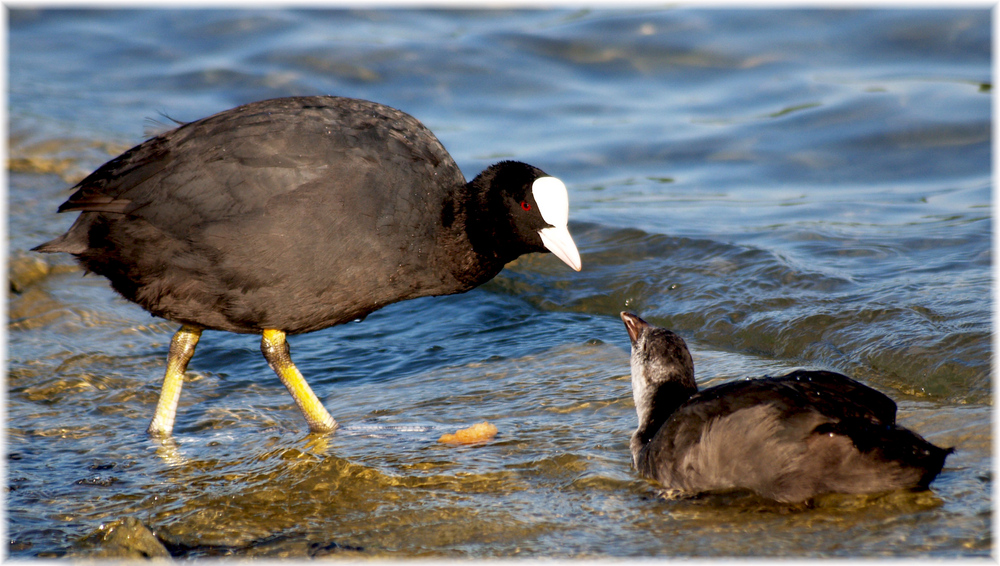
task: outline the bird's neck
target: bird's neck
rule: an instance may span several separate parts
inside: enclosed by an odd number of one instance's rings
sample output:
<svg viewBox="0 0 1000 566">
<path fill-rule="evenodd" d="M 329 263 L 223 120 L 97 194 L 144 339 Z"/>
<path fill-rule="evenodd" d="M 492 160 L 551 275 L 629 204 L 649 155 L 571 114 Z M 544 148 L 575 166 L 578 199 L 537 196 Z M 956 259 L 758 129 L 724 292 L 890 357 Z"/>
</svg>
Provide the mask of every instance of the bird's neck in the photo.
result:
<svg viewBox="0 0 1000 566">
<path fill-rule="evenodd" d="M 502 201 L 496 191 L 489 191 L 489 179 L 484 171 L 464 187 L 464 195 L 467 232 L 469 241 L 475 254 L 483 265 L 498 273 L 506 263 L 512 261 L 524 253 L 510 229 L 510 222 Z"/>
<path fill-rule="evenodd" d="M 638 426 L 631 440 L 631 449 L 634 461 L 638 458 L 639 451 L 648 444 L 673 413 L 693 395 L 698 391 L 692 377 L 691 380 L 669 381 L 658 384 L 645 390 L 633 388 L 638 421 Z"/>
</svg>

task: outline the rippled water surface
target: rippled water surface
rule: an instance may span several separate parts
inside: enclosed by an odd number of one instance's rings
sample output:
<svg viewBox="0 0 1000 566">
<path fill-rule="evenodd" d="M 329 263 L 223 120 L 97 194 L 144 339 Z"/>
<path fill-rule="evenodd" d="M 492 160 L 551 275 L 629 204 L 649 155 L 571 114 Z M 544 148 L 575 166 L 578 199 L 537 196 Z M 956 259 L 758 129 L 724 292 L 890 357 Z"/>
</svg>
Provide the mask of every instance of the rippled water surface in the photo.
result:
<svg viewBox="0 0 1000 566">
<path fill-rule="evenodd" d="M 988 10 L 925 10 L 336 11 L 46 11 L 16 9 L 9 11 L 9 260 L 14 288 L 7 303 L 7 529 L 10 557 L 90 556 L 116 552 L 106 534 L 124 518 L 138 518 L 175 557 L 242 556 L 454 557 L 987 556 L 992 551 L 991 380 L 990 20 Z M 551 255 L 522 257 L 491 282 L 465 295 L 415 300 L 390 306 L 361 322 L 292 338 L 293 357 L 344 430 L 328 437 L 311 436 L 289 396 L 262 359 L 257 337 L 206 331 L 189 369 L 173 441 L 152 441 L 144 432 L 158 394 L 167 346 L 175 328 L 116 296 L 102 277 L 82 277 L 68 257 L 38 257 L 26 250 L 66 230 L 74 216 L 53 214 L 72 184 L 100 164 L 176 120 L 192 120 L 252 100 L 301 94 L 338 94 L 381 101 L 415 115 L 437 134 L 469 178 L 494 161 L 511 158 L 532 163 L 565 180 L 571 192 L 571 227 L 582 253 L 584 271 L 572 272 Z M 667 499 L 630 469 L 628 438 L 636 423 L 628 378 L 628 340 L 617 313 L 627 308 L 687 338 L 702 385 L 804 367 L 840 370 L 897 398 L 902 422 L 938 444 L 957 448 L 929 492 L 821 498 L 807 508 L 787 508 L 738 494 L 689 500 Z M 500 434 L 484 445 L 457 447 L 436 443 L 438 435 L 484 420 L 495 423 Z"/>
</svg>

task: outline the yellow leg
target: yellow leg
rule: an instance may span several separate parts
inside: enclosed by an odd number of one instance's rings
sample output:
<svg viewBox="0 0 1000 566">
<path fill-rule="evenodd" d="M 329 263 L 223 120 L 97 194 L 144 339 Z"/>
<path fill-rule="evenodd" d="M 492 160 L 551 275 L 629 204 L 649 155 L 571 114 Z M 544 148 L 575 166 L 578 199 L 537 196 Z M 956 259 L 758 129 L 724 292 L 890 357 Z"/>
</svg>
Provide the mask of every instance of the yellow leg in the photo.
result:
<svg viewBox="0 0 1000 566">
<path fill-rule="evenodd" d="M 203 329 L 193 326 L 185 325 L 180 328 L 171 341 L 164 380 L 159 400 L 152 420 L 147 430 L 149 434 L 156 436 L 169 436 L 172 432 L 185 373 L 188 363 L 193 355 Z"/>
<path fill-rule="evenodd" d="M 325 408 L 291 360 L 289 347 L 287 343 L 285 333 L 279 330 L 268 329 L 263 331 L 261 349 L 270 366 L 275 372 L 289 391 L 305 418 L 312 432 L 330 432 L 337 428 L 337 423 Z"/>
</svg>

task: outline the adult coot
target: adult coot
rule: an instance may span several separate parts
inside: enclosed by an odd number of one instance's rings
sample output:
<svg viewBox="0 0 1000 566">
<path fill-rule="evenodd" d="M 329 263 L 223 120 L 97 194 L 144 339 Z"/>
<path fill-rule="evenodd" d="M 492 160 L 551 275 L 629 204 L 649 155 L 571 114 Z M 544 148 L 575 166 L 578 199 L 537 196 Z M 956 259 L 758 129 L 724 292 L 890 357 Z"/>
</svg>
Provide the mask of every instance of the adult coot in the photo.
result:
<svg viewBox="0 0 1000 566">
<path fill-rule="evenodd" d="M 262 334 L 262 353 L 294 398 L 313 432 L 331 431 L 337 426 L 291 361 L 285 335 L 312 331 L 358 319 L 391 303 L 417 297 L 465 292 L 495 277 L 505 264 L 526 253 L 550 251 L 578 271 L 581 266 L 579 254 L 567 229 L 568 199 L 564 184 L 531 165 L 509 161 L 492 165 L 468 183 L 447 151 L 428 129 L 406 113 L 374 102 L 336 97 L 316 96 L 267 100 L 244 105 L 176 128 L 132 148 L 83 179 L 59 211 L 78 211 L 82 214 L 65 234 L 34 249 L 38 251 L 72 253 L 85 269 L 107 277 L 116 291 L 155 315 L 182 324 L 171 342 L 163 388 L 149 433 L 171 434 L 185 369 L 203 329 Z"/>
<path fill-rule="evenodd" d="M 896 404 L 887 396 L 843 375 L 825 371 L 795 371 L 782 377 L 738 380 L 698 392 L 691 357 L 684 341 L 672 331 L 652 326 L 632 313 L 622 312 L 622 317 L 631 340 L 631 380 L 639 424 L 631 440 L 632 462 L 641 475 L 655 480 L 665 487 L 686 492 L 701 492 L 747 489 L 780 502 L 800 502 L 823 493 L 870 493 L 903 488 L 925 488 L 942 469 L 945 459 L 954 449 L 941 449 L 912 432 L 895 424 Z"/>
</svg>

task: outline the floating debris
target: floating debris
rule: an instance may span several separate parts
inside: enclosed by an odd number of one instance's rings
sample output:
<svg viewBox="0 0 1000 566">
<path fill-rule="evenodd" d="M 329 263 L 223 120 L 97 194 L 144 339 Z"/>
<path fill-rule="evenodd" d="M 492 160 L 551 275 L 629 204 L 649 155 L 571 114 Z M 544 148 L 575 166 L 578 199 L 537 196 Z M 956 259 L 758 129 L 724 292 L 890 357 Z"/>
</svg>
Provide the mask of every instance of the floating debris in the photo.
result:
<svg viewBox="0 0 1000 566">
<path fill-rule="evenodd" d="M 499 430 L 492 424 L 485 421 L 465 429 L 461 429 L 453 434 L 445 434 L 440 437 L 438 442 L 452 444 L 472 444 L 486 442 L 493 439 Z"/>
</svg>

